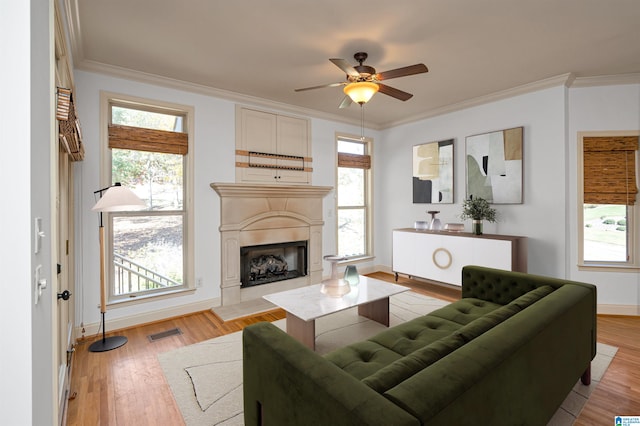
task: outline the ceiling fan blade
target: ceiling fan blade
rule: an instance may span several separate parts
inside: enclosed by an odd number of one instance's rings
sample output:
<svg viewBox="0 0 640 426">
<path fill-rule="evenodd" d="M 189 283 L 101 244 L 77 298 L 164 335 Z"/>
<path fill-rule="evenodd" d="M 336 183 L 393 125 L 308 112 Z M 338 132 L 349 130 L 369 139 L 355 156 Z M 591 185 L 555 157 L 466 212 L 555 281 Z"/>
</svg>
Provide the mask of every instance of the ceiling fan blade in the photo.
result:
<svg viewBox="0 0 640 426">
<path fill-rule="evenodd" d="M 348 96 L 345 96 L 339 106 L 340 109 L 348 107 L 353 103 L 352 99 Z"/>
<path fill-rule="evenodd" d="M 384 80 L 417 74 L 422 73 L 428 72 L 428 68 L 423 64 L 417 64 L 408 66 L 387 71 L 379 73 L 375 76 L 377 80 Z"/>
<path fill-rule="evenodd" d="M 361 75 L 355 69 L 347 60 L 343 59 L 338 59 L 332 58 L 334 59 L 328 59 L 342 70 L 348 75 L 352 77 L 358 77 Z"/>
<path fill-rule="evenodd" d="M 303 88 L 294 89 L 295 93 L 296 92 L 311 90 L 323 88 L 332 87 L 336 87 L 341 86 L 347 84 L 344 82 L 340 82 L 338 83 L 334 83 L 323 85 L 316 86 Z"/>
<path fill-rule="evenodd" d="M 400 100 L 405 101 L 413 97 L 413 94 L 408 93 L 392 87 L 379 83 L 377 83 L 379 87 L 379 92 L 395 98 Z"/>
</svg>

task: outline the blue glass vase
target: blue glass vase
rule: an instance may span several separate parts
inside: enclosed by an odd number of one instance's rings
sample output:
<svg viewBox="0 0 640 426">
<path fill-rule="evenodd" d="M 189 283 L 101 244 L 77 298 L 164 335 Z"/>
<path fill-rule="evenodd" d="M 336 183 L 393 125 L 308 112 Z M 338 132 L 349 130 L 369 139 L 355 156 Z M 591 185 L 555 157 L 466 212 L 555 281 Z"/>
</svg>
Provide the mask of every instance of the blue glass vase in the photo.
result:
<svg viewBox="0 0 640 426">
<path fill-rule="evenodd" d="M 344 276 L 344 280 L 348 282 L 350 286 L 354 286 L 358 284 L 359 282 L 359 275 L 357 270 L 355 266 L 353 265 L 348 265 L 345 270 Z"/>
</svg>

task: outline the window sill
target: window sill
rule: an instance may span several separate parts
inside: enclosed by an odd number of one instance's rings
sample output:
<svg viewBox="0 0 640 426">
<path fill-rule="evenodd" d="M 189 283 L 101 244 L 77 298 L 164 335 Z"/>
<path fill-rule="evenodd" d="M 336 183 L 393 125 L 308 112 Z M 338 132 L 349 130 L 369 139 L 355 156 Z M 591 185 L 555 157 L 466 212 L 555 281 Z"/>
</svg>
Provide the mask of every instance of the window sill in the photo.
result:
<svg viewBox="0 0 640 426">
<path fill-rule="evenodd" d="M 167 299 L 179 296 L 190 295 L 195 293 L 196 289 L 192 288 L 180 288 L 182 289 L 170 290 L 158 293 L 139 295 L 127 298 L 112 300 L 107 303 L 107 306 L 111 309 L 146 303 L 152 301 Z"/>
<path fill-rule="evenodd" d="M 634 273 L 640 271 L 640 267 L 636 265 L 630 264 L 618 265 L 614 265 L 606 263 L 592 263 L 588 264 L 578 264 L 578 271 L 603 272 L 618 272 L 625 273 L 630 272 Z"/>
</svg>

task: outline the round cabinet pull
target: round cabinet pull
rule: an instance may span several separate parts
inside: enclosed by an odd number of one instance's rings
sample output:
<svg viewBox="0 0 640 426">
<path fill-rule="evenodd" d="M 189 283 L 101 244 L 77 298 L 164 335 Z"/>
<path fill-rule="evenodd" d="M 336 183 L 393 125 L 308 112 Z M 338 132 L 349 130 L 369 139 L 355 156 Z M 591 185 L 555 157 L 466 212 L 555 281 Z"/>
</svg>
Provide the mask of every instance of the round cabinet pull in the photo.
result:
<svg viewBox="0 0 640 426">
<path fill-rule="evenodd" d="M 452 256 L 450 252 L 446 249 L 444 248 L 438 248 L 433 252 L 432 257 L 433 262 L 438 268 L 443 269 L 447 269 L 451 266 L 452 262 Z M 444 253 L 448 258 L 447 262 L 443 264 L 438 263 L 437 255 L 441 252 Z"/>
</svg>

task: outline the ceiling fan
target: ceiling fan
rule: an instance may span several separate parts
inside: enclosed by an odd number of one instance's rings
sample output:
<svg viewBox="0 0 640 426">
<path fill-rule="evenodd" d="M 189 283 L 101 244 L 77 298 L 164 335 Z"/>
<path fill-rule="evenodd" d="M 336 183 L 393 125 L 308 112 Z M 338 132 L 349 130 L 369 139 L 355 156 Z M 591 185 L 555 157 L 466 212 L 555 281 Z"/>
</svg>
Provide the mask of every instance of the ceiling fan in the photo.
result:
<svg viewBox="0 0 640 426">
<path fill-rule="evenodd" d="M 403 101 L 410 99 L 414 95 L 381 83 L 384 80 L 428 72 L 428 68 L 423 64 L 417 64 L 399 68 L 379 73 L 372 67 L 362 63 L 367 59 L 368 54 L 364 52 L 358 52 L 353 55 L 359 65 L 351 66 L 346 59 L 328 59 L 334 64 L 346 73 L 346 81 L 311 87 L 295 89 L 296 92 L 329 87 L 345 86 L 343 90 L 346 95 L 338 108 L 344 108 L 350 106 L 353 101 L 362 105 L 370 100 L 377 91 Z"/>
</svg>

